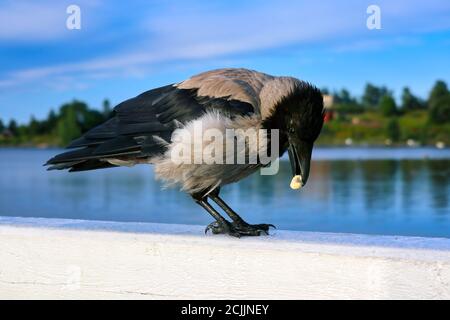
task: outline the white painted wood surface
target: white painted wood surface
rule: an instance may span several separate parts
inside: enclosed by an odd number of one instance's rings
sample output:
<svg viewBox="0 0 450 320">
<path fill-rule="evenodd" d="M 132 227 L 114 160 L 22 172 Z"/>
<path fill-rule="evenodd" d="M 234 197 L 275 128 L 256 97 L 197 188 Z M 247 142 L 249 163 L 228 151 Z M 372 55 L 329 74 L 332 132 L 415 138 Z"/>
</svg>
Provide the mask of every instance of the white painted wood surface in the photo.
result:
<svg viewBox="0 0 450 320">
<path fill-rule="evenodd" d="M 203 227 L 176 225 L 101 222 L 45 219 L 11 218 L 2 217 L 0 221 L 0 299 L 36 298 L 77 299 L 113 298 L 124 299 L 134 298 L 143 299 L 343 299 L 450 299 L 450 239 L 379 236 L 283 231 L 277 231 L 276 236 L 236 239 L 223 236 L 204 236 Z"/>
</svg>

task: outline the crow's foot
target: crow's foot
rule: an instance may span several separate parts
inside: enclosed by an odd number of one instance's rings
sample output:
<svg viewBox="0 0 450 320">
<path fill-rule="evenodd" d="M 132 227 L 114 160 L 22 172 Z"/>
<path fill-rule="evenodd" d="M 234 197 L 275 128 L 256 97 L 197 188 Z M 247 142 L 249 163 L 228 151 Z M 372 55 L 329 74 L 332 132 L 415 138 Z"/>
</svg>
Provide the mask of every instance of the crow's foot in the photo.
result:
<svg viewBox="0 0 450 320">
<path fill-rule="evenodd" d="M 269 235 L 269 231 L 271 227 L 276 228 L 273 224 L 258 224 L 252 225 L 244 222 L 238 223 L 235 222 L 231 223 L 228 222 L 224 223 L 216 221 L 206 226 L 205 233 L 211 230 L 213 234 L 227 234 L 235 237 L 248 236 L 252 236 Z"/>
<path fill-rule="evenodd" d="M 238 239 L 241 235 L 235 228 L 232 223 L 227 222 L 229 221 L 223 222 L 216 221 L 211 223 L 207 226 L 205 230 L 205 234 L 210 230 L 211 230 L 213 234 L 227 234 L 234 237 L 238 237 Z"/>
<path fill-rule="evenodd" d="M 241 235 L 246 236 L 252 236 L 269 235 L 269 231 L 271 227 L 272 228 L 276 229 L 275 225 L 269 224 L 249 224 L 245 222 L 241 222 L 239 223 L 233 223 L 236 229 Z"/>
</svg>

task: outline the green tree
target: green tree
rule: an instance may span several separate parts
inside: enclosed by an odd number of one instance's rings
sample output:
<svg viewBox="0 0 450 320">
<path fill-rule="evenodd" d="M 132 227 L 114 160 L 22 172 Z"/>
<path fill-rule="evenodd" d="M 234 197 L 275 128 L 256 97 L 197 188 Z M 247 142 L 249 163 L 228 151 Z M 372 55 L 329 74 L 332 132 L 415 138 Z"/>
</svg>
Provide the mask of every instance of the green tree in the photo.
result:
<svg viewBox="0 0 450 320">
<path fill-rule="evenodd" d="M 67 108 L 59 120 L 57 128 L 58 135 L 62 144 L 67 144 L 72 140 L 76 138 L 81 134 L 81 130 L 78 123 L 77 118 L 76 112 L 75 108 Z"/>
<path fill-rule="evenodd" d="M 5 130 L 5 126 L 2 120 L 0 118 L 0 134 Z"/>
<path fill-rule="evenodd" d="M 102 104 L 103 108 L 103 115 L 105 118 L 106 119 L 110 117 L 112 111 L 111 109 L 111 105 L 109 100 L 108 99 L 104 99 Z"/>
<path fill-rule="evenodd" d="M 64 118 L 69 111 L 74 113 L 74 116 L 82 133 L 83 133 L 89 130 L 104 121 L 104 115 L 99 111 L 95 110 L 91 110 L 86 103 L 77 100 L 73 100 L 72 102 L 64 104 L 60 108 L 60 118 Z"/>
<path fill-rule="evenodd" d="M 72 101 L 64 104 L 60 106 L 59 111 L 59 116 L 60 118 L 64 118 L 69 111 L 71 112 L 73 111 L 77 120 L 77 121 L 82 122 L 83 120 L 83 115 L 87 112 L 88 108 L 87 104 L 81 101 L 77 101 L 76 99 Z"/>
<path fill-rule="evenodd" d="M 382 97 L 386 95 L 392 95 L 391 91 L 388 90 L 385 86 L 379 87 L 376 86 L 371 84 L 372 83 L 367 83 L 362 97 L 362 104 L 365 108 L 372 109 L 376 108 L 380 103 Z"/>
<path fill-rule="evenodd" d="M 447 85 L 444 81 L 440 80 L 437 80 L 430 93 L 428 100 L 428 106 L 431 107 L 440 99 L 445 97 L 450 94 L 449 93 Z"/>
<path fill-rule="evenodd" d="M 430 107 L 429 110 L 429 115 L 431 122 L 436 123 L 445 123 L 450 122 L 450 94 L 446 94 L 448 95 L 436 99 Z"/>
<path fill-rule="evenodd" d="M 42 120 L 37 120 L 33 115 L 30 119 L 29 124 L 19 125 L 12 119 L 6 128 L 19 139 L 14 139 L 14 143 L 30 143 L 29 137 L 46 135 L 40 139 L 36 139 L 31 141 L 43 141 L 47 138 L 50 143 L 59 139 L 60 144 L 66 144 L 77 137 L 111 117 L 112 111 L 109 101 L 106 98 L 103 102 L 103 111 L 90 109 L 86 103 L 76 100 L 63 104 L 57 112 L 50 110 L 46 119 Z M 0 134 L 5 126 L 0 120 Z"/>
<path fill-rule="evenodd" d="M 354 103 L 355 102 L 353 98 L 351 97 L 350 93 L 347 89 L 343 88 L 340 92 L 337 93 L 336 92 L 334 96 L 336 101 L 339 103 L 344 104 Z"/>
<path fill-rule="evenodd" d="M 441 80 L 437 80 L 431 91 L 428 99 L 429 115 L 431 122 L 436 123 L 445 123 L 450 121 L 450 93 L 448 89 L 447 84 Z"/>
<path fill-rule="evenodd" d="M 55 131 L 58 123 L 58 118 L 54 110 L 52 108 L 49 113 L 45 122 L 44 134 L 45 133 L 51 133 Z"/>
<path fill-rule="evenodd" d="M 28 126 L 28 133 L 32 136 L 37 135 L 39 132 L 40 134 L 40 123 L 36 120 L 34 116 L 32 116 L 30 120 L 30 122 Z"/>
<path fill-rule="evenodd" d="M 408 87 L 404 87 L 402 91 L 402 95 L 401 98 L 402 104 L 401 106 L 403 111 L 408 111 L 420 109 L 424 109 L 425 108 L 425 104 L 422 100 L 417 97 L 413 95 Z"/>
<path fill-rule="evenodd" d="M 399 141 L 400 135 L 400 129 L 399 124 L 397 118 L 392 118 L 387 122 L 386 129 L 386 133 L 389 139 L 391 139 L 391 141 L 395 142 Z"/>
<path fill-rule="evenodd" d="M 96 110 L 90 110 L 84 114 L 83 115 L 83 120 L 81 123 L 81 128 L 83 133 L 100 124 L 104 121 L 104 118 L 102 113 Z"/>
<path fill-rule="evenodd" d="M 362 111 L 361 107 L 358 103 L 356 98 L 351 96 L 350 92 L 346 89 L 344 88 L 339 91 L 340 92 L 335 92 L 333 95 L 335 106 L 335 108 L 341 112 L 348 113 L 358 113 Z"/>
<path fill-rule="evenodd" d="M 18 126 L 16 121 L 12 119 L 12 121 L 11 119 L 8 125 L 8 130 L 12 133 L 10 134 L 17 135 L 18 131 Z"/>
<path fill-rule="evenodd" d="M 392 96 L 388 95 L 386 95 L 382 97 L 380 101 L 379 108 L 384 116 L 393 116 L 397 114 L 397 108 L 396 103 Z"/>
</svg>

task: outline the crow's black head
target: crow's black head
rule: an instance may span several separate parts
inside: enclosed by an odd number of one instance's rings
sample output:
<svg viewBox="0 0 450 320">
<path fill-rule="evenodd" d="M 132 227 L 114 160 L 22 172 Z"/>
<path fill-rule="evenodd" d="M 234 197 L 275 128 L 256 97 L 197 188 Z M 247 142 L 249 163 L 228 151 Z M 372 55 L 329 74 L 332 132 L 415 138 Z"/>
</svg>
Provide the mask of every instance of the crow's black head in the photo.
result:
<svg viewBox="0 0 450 320">
<path fill-rule="evenodd" d="M 299 82 L 297 86 L 288 94 L 281 98 L 273 109 L 273 113 L 263 121 L 263 127 L 269 129 L 279 129 L 280 143 L 280 153 L 282 153 L 287 149 L 289 153 L 293 173 L 298 183 L 292 187 L 296 189 L 306 184 L 309 174 L 310 160 L 314 141 L 316 140 L 319 135 L 323 125 L 323 118 L 324 114 L 323 99 L 321 92 L 314 86 L 305 82 Z"/>
</svg>

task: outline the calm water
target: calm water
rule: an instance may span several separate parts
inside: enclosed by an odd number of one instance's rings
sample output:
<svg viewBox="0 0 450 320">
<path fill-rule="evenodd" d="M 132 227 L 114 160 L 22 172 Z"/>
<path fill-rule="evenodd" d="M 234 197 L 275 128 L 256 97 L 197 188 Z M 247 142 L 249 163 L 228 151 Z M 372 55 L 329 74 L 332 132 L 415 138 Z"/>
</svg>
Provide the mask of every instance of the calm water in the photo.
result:
<svg viewBox="0 0 450 320">
<path fill-rule="evenodd" d="M 299 192 L 288 189 L 291 178 L 289 162 L 282 160 L 279 174 L 275 176 L 262 176 L 256 174 L 236 184 L 223 188 L 222 197 L 250 223 L 272 223 L 281 229 L 379 234 L 388 234 L 450 237 L 450 150 L 424 149 L 345 149 L 316 149 L 310 179 L 307 186 Z M 205 225 L 213 220 L 186 195 L 175 190 L 160 191 L 160 184 L 154 181 L 152 167 L 140 166 L 79 173 L 70 173 L 58 171 L 47 172 L 41 165 L 60 150 L 0 149 L 0 215 L 6 216 L 68 218 L 98 220 L 155 222 Z"/>
</svg>

